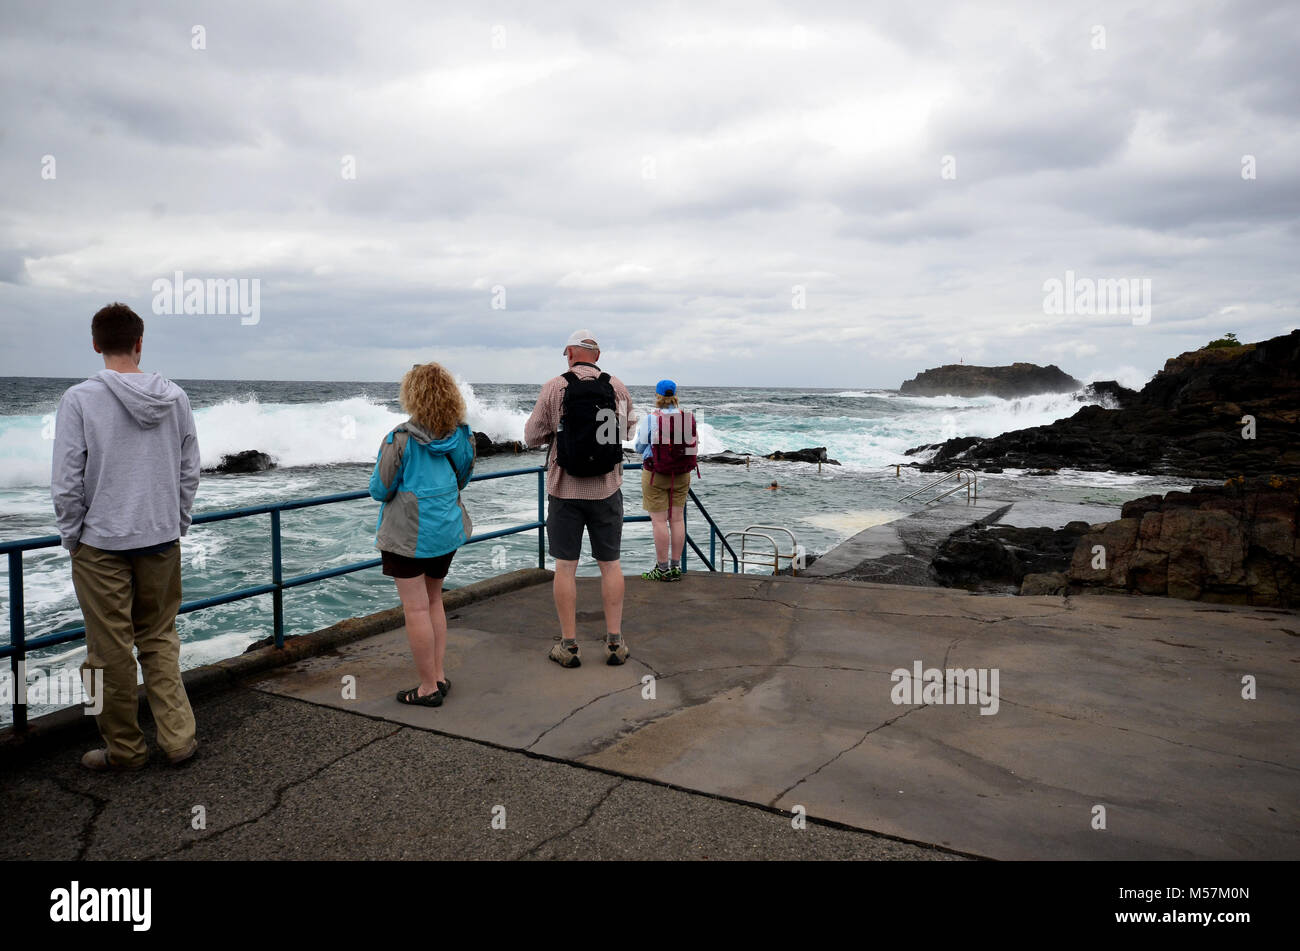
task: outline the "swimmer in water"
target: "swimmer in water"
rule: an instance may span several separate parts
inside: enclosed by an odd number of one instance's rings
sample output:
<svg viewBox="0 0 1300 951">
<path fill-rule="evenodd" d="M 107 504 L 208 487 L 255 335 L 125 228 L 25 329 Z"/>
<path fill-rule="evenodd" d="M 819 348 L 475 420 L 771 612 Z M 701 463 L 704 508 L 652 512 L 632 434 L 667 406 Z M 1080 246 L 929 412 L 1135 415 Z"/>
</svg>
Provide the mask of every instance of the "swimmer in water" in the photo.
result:
<svg viewBox="0 0 1300 951">
<path fill-rule="evenodd" d="M 775 480 L 773 480 L 768 487 L 769 491 L 775 491 L 780 488 L 778 482 Z"/>
</svg>

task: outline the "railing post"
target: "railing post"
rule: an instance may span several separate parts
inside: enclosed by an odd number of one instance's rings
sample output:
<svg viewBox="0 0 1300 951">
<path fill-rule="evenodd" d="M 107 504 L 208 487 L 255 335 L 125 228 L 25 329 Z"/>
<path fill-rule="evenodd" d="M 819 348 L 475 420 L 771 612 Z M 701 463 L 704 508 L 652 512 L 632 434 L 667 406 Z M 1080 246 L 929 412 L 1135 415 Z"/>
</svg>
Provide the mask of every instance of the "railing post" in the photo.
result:
<svg viewBox="0 0 1300 951">
<path fill-rule="evenodd" d="M 13 550 L 8 553 L 9 592 L 10 596 L 10 637 L 14 652 L 10 657 L 14 695 L 12 707 L 14 732 L 25 732 L 27 728 L 25 661 L 25 629 L 23 581 L 23 551 Z"/>
<path fill-rule="evenodd" d="M 274 644 L 276 648 L 284 648 L 283 598 L 281 552 L 281 538 L 280 509 L 271 510 L 272 578 L 275 589 L 272 593 L 273 605 Z"/>
<path fill-rule="evenodd" d="M 538 531 L 538 569 L 545 569 L 545 531 L 544 524 L 546 515 L 545 510 L 545 467 L 541 467 L 537 474 L 538 483 L 537 520 L 539 524 Z"/>
<path fill-rule="evenodd" d="M 717 570 L 716 565 L 716 531 L 711 521 L 710 524 L 710 568 L 715 571 Z"/>
<path fill-rule="evenodd" d="M 683 504 L 683 535 L 689 542 L 690 536 L 687 524 L 687 517 L 689 505 Z M 684 574 L 687 570 L 687 560 L 690 544 L 683 544 L 681 563 L 681 569 Z"/>
</svg>

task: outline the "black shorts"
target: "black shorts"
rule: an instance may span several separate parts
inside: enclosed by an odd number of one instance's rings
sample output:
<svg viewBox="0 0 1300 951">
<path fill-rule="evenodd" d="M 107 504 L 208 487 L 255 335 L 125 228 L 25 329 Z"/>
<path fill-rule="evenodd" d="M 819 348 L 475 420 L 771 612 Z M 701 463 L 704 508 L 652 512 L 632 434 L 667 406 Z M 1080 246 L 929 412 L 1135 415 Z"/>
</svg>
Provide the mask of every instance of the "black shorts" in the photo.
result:
<svg viewBox="0 0 1300 951">
<path fill-rule="evenodd" d="M 619 560 L 623 522 L 623 501 L 621 489 L 605 499 L 595 500 L 558 498 L 550 495 L 546 523 L 548 545 L 552 558 L 564 561 L 578 561 L 581 552 L 584 527 L 589 535 L 592 555 L 597 562 L 610 562 Z"/>
<path fill-rule="evenodd" d="M 456 551 L 432 558 L 414 558 L 381 550 L 382 571 L 384 575 L 400 579 L 416 578 L 422 575 L 437 579 L 445 579 Z"/>
</svg>

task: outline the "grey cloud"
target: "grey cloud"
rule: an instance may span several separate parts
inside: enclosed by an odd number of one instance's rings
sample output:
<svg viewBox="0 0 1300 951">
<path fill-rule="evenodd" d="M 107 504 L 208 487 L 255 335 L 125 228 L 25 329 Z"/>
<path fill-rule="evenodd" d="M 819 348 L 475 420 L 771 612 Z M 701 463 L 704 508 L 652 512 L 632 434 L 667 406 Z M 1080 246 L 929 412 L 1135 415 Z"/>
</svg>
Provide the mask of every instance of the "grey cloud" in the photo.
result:
<svg viewBox="0 0 1300 951">
<path fill-rule="evenodd" d="M 1022 1 L 994 9 L 896 4 L 867 13 L 856 3 L 597 7 L 575 1 L 450 11 L 418 2 L 314 6 L 275 1 L 174 5 L 8 4 L 0 47 L 0 143 L 0 331 L 28 330 L 29 348 L 0 357 L 0 372 L 82 373 L 89 314 L 120 297 L 146 315 L 151 355 L 177 376 L 389 377 L 411 348 L 456 348 L 469 378 L 493 379 L 502 353 L 538 355 L 537 380 L 553 372 L 559 341 L 584 324 L 616 342 L 630 383 L 658 379 L 666 327 L 683 346 L 677 376 L 697 382 L 890 386 L 963 348 L 1006 363 L 1081 339 L 1098 349 L 1077 372 L 1131 365 L 1155 369 L 1177 348 L 1233 328 L 1244 338 L 1277 334 L 1296 324 L 1300 188 L 1294 157 L 1300 76 L 1291 66 L 1300 14 L 1288 3 L 1108 3 L 1069 9 Z M 1044 319 L 1041 282 L 1069 267 L 1086 274 L 1153 276 L 1157 311 L 1146 329 L 1106 316 L 1070 322 Z M 258 276 L 263 282 L 263 323 L 150 316 L 149 279 L 179 267 L 196 276 Z M 1257 155 L 1259 179 L 1241 181 L 1240 154 Z M 1088 48 L 1091 24 L 1107 26 L 1107 50 Z M 792 310 L 790 285 L 807 285 L 808 310 Z M 191 24 L 207 27 L 207 50 L 189 49 Z M 38 177 L 44 154 L 58 156 L 57 181 Z M 940 179 L 941 155 L 956 155 L 958 179 Z M 491 309 L 492 285 L 506 285 L 508 309 Z M 341 156 L 357 156 L 357 180 L 341 178 Z M 794 26 L 807 28 L 807 50 L 788 42 Z M 491 48 L 493 26 L 505 26 L 505 49 Z M 806 327 L 810 342 L 790 343 L 792 327 Z M 648 156 L 658 175 L 641 177 Z"/>
</svg>

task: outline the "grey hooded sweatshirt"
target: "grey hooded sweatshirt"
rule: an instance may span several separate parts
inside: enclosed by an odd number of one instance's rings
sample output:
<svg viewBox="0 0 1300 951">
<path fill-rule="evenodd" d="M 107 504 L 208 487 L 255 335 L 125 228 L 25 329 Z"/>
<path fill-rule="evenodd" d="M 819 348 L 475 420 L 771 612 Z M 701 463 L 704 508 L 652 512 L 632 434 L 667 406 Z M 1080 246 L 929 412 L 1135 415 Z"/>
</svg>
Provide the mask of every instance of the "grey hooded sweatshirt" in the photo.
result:
<svg viewBox="0 0 1300 951">
<path fill-rule="evenodd" d="M 106 369 L 66 391 L 57 410 L 52 471 L 52 494 L 61 541 L 70 552 L 81 543 L 113 552 L 163 544 L 186 534 L 191 520 L 191 508 L 199 480 L 200 458 L 194 419 L 187 395 L 179 386 L 155 373 L 124 374 Z"/>
</svg>

